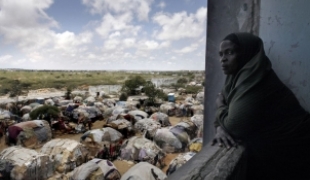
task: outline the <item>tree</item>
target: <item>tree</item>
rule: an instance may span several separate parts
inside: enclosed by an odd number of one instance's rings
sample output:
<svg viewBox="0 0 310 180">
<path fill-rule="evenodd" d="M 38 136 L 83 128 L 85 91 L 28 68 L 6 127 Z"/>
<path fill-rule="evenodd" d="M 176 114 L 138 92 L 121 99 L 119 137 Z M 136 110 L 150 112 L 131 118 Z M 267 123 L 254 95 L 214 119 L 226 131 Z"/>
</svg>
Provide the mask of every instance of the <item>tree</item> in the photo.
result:
<svg viewBox="0 0 310 180">
<path fill-rule="evenodd" d="M 127 94 L 128 95 L 135 95 L 135 89 L 139 87 L 140 86 L 145 86 L 143 85 L 147 82 L 146 81 L 143 77 L 139 76 L 133 76 L 135 77 L 130 77 L 129 79 L 125 81 L 121 89 L 122 92 Z"/>
<path fill-rule="evenodd" d="M 177 83 L 180 84 L 184 84 L 188 83 L 188 80 L 185 78 L 181 78 L 177 80 Z"/>
<path fill-rule="evenodd" d="M 65 95 L 65 99 L 70 100 L 71 99 L 71 95 L 72 91 L 70 87 L 68 87 L 66 92 Z"/>
<path fill-rule="evenodd" d="M 121 93 L 121 94 L 119 98 L 120 101 L 127 101 L 127 97 L 128 98 L 126 94 L 125 93 Z"/>
<path fill-rule="evenodd" d="M 36 119 L 41 115 L 45 115 L 46 117 L 50 116 L 48 117 L 58 117 L 60 112 L 60 111 L 56 106 L 44 105 L 40 107 L 39 107 L 34 110 L 30 112 L 30 115 L 29 113 L 31 119 Z"/>
<path fill-rule="evenodd" d="M 150 105 L 154 105 L 156 101 L 157 97 L 159 99 L 167 100 L 167 96 L 163 91 L 156 88 L 154 84 L 150 81 L 147 81 L 144 86 L 144 91 L 145 95 L 149 96 L 147 101 Z"/>
</svg>

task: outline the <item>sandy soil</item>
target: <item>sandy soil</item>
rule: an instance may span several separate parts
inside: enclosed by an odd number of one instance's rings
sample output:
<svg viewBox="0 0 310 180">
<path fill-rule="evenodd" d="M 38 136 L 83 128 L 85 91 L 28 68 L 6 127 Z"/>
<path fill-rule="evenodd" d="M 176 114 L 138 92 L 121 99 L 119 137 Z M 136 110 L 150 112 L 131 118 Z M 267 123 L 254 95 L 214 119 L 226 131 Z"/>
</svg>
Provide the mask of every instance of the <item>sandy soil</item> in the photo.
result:
<svg viewBox="0 0 310 180">
<path fill-rule="evenodd" d="M 124 161 L 119 161 L 117 160 L 113 162 L 121 174 L 124 174 L 128 169 L 134 165 L 133 163 Z M 58 131 L 54 131 L 54 137 L 57 138 L 64 138 L 73 139 L 79 141 L 80 141 L 80 138 L 81 134 L 62 134 L 62 133 Z M 177 153 L 173 153 L 171 154 L 167 154 L 167 155 L 164 160 L 165 165 L 167 165 L 162 169 L 165 173 L 171 160 L 177 156 L 179 154 Z M 97 121 L 93 124 L 92 129 L 102 128 L 105 123 L 105 121 Z M 172 125 L 174 125 L 180 122 L 180 118 L 176 117 L 170 117 L 169 119 Z M 0 151 L 1 151 L 7 147 L 5 143 L 4 138 L 1 138 L 0 141 Z"/>
</svg>

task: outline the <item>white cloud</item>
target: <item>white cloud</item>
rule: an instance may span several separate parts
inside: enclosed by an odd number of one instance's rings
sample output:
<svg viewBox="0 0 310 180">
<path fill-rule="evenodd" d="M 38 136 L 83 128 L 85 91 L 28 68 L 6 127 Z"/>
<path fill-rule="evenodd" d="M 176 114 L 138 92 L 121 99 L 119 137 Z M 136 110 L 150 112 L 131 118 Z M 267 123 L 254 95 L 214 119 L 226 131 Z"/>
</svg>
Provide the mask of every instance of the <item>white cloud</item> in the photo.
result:
<svg viewBox="0 0 310 180">
<path fill-rule="evenodd" d="M 116 1 L 108 0 L 83 0 L 82 2 L 89 7 L 90 7 L 90 12 L 93 14 L 102 14 L 108 11 L 111 11 L 115 13 L 120 14 L 130 12 L 134 12 L 137 16 L 139 20 L 148 20 L 148 15 L 151 10 L 151 5 L 153 2 L 153 0 L 114 0 Z"/>
<path fill-rule="evenodd" d="M 63 22 L 59 23 L 52 18 L 52 15 L 46 13 L 45 10 L 51 7 L 53 0 L 33 0 L 29 1 L 11 0 L 0 0 L 0 38 L 1 36 L 0 46 L 5 45 L 6 49 L 17 51 L 13 56 L 8 53 L 0 53 L 0 67 L 7 67 L 46 69 L 142 69 L 146 68 L 153 69 L 173 69 L 182 67 L 177 62 L 182 62 L 190 52 L 198 52 L 197 43 L 199 48 L 205 41 L 205 34 L 199 33 L 205 29 L 205 16 L 206 8 L 199 8 L 196 13 L 189 14 L 184 12 L 172 14 L 159 13 L 155 15 L 152 22 L 140 24 L 136 19 L 143 20 L 147 20 L 153 0 L 119 0 L 115 1 L 101 0 L 83 0 L 84 4 L 88 5 L 93 13 L 98 13 L 102 17 L 89 23 L 79 31 L 74 28 L 70 30 L 60 26 Z M 165 8 L 165 1 L 156 1 L 158 7 Z M 152 33 L 154 23 L 157 27 L 157 32 Z M 175 41 L 183 38 L 190 38 L 189 40 Z M 182 48 L 175 50 L 175 44 Z M 93 17 L 97 19 L 98 15 Z M 173 65 L 168 66 L 169 63 Z"/>
<path fill-rule="evenodd" d="M 9 55 L 2 55 L 4 56 L 0 56 L 0 62 L 3 63 L 11 61 L 9 60 L 12 59 L 13 56 Z"/>
<path fill-rule="evenodd" d="M 50 7 L 53 2 L 52 0 L 34 0 L 30 1 L 8 0 L 0 1 L 1 12 L 0 15 L 0 35 L 5 42 L 10 45 L 17 46 L 20 52 L 24 54 L 24 58 L 15 59 L 11 64 L 32 63 L 43 62 L 46 66 L 52 60 L 59 63 L 63 63 L 64 58 L 80 56 L 87 48 L 83 47 L 83 46 L 92 42 L 93 34 L 89 31 L 82 32 L 78 34 L 68 31 L 57 33 L 50 28 L 58 27 L 58 23 L 47 15 L 44 10 Z"/>
<path fill-rule="evenodd" d="M 167 48 L 171 45 L 170 41 L 165 41 L 161 43 L 159 47 L 162 48 Z"/>
<path fill-rule="evenodd" d="M 135 38 L 127 38 L 123 40 L 123 46 L 126 48 L 130 48 L 135 46 L 136 40 Z"/>
<path fill-rule="evenodd" d="M 206 14 L 207 9 L 203 7 L 202 7 L 194 14 L 187 14 L 187 12 L 183 11 L 184 12 L 174 13 L 173 15 L 165 13 L 158 13 L 153 17 L 153 21 L 159 25 L 161 26 L 161 30 L 154 33 L 155 37 L 160 40 L 178 40 L 184 38 L 195 38 L 200 36 L 204 31 L 205 30 Z"/>
<path fill-rule="evenodd" d="M 121 42 L 117 39 L 110 39 L 106 41 L 105 40 L 104 47 L 106 50 L 113 50 L 117 48 L 118 48 L 118 46 L 120 43 Z"/>
<path fill-rule="evenodd" d="M 145 41 L 144 44 L 147 48 L 147 49 L 152 50 L 153 49 L 157 49 L 159 46 L 158 42 L 152 40 L 150 41 Z"/>
<path fill-rule="evenodd" d="M 175 50 L 176 54 L 177 53 L 183 54 L 192 52 L 196 50 L 197 49 L 199 45 L 196 43 L 194 43 L 190 45 L 183 48 L 179 50 Z"/>
<path fill-rule="evenodd" d="M 121 15 L 115 16 L 113 16 L 109 13 L 107 13 L 107 14 L 103 16 L 102 21 L 100 26 L 96 28 L 96 31 L 101 37 L 106 38 L 111 32 L 118 31 L 122 33 L 122 34 L 137 35 L 138 31 L 142 28 L 140 26 L 136 26 L 130 25 L 130 24 L 132 20 L 132 14 L 130 13 L 126 13 Z"/>
<path fill-rule="evenodd" d="M 162 9 L 166 7 L 166 3 L 162 1 L 156 6 Z"/>
</svg>

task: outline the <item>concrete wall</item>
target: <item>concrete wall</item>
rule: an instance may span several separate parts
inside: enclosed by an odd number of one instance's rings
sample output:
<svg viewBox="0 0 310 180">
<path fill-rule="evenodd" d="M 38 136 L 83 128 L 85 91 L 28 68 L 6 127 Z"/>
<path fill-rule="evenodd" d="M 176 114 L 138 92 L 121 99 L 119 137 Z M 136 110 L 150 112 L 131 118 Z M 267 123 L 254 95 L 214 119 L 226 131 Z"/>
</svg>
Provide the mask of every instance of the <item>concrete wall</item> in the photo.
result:
<svg viewBox="0 0 310 180">
<path fill-rule="evenodd" d="M 309 48 L 310 44 L 310 0 L 261 0 L 259 36 L 263 39 L 265 46 L 265 50 L 273 65 L 274 69 L 280 78 L 295 94 L 304 108 L 310 112 L 310 52 Z"/>
</svg>

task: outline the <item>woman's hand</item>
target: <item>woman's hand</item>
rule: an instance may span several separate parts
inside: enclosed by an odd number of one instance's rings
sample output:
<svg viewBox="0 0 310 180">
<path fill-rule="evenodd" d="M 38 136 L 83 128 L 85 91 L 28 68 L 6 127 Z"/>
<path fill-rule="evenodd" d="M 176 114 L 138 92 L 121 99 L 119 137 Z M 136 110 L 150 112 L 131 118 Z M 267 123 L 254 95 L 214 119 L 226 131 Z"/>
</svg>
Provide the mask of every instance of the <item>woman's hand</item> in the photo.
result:
<svg viewBox="0 0 310 180">
<path fill-rule="evenodd" d="M 224 97 L 222 93 L 218 93 L 218 96 L 216 100 L 216 104 L 218 108 L 222 106 L 226 106 L 225 98 Z"/>
<path fill-rule="evenodd" d="M 222 127 L 218 126 L 216 130 L 216 134 L 214 140 L 213 138 L 212 146 L 216 144 L 217 142 L 221 148 L 222 146 L 223 148 L 223 143 L 224 145 L 227 149 L 228 149 L 232 148 L 230 147 L 232 146 L 236 147 L 237 145 L 232 137 L 226 132 L 225 131 Z"/>
</svg>

